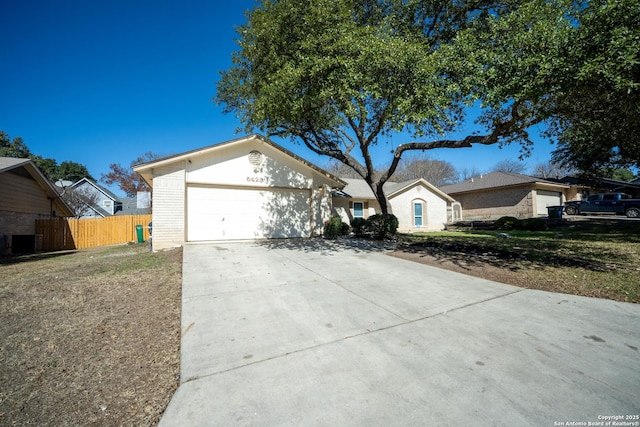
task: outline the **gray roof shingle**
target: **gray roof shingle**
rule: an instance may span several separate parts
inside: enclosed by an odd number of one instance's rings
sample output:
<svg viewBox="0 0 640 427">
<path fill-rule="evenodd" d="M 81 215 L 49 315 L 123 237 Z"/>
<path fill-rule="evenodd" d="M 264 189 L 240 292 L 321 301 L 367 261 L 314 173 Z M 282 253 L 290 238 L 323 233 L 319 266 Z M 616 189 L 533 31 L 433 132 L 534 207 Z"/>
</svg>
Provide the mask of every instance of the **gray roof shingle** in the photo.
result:
<svg viewBox="0 0 640 427">
<path fill-rule="evenodd" d="M 495 188 L 522 185 L 526 184 L 541 183 L 566 187 L 566 185 L 559 185 L 553 182 L 530 176 L 496 171 L 485 175 L 481 175 L 460 183 L 439 187 L 442 191 L 448 194 L 453 194 Z"/>
<path fill-rule="evenodd" d="M 345 178 L 339 178 L 348 184 L 340 192 L 354 199 L 375 199 L 375 195 L 364 179 Z M 384 192 L 386 195 L 391 194 L 415 181 L 414 180 L 401 183 L 393 182 L 386 182 L 383 187 Z"/>
<path fill-rule="evenodd" d="M 0 157 L 0 172 L 2 172 L 6 170 L 9 170 L 22 165 L 25 164 L 29 163 L 29 159 L 20 158 L 4 157 Z"/>
</svg>

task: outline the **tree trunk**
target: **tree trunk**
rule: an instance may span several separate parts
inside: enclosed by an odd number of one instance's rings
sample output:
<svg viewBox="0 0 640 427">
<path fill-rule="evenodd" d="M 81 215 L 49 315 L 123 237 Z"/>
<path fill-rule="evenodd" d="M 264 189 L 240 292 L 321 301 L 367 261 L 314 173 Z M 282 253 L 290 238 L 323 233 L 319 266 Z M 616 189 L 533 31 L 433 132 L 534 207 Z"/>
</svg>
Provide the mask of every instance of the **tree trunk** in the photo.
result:
<svg viewBox="0 0 640 427">
<path fill-rule="evenodd" d="M 388 206 L 386 197 L 383 191 L 383 188 L 384 182 L 378 182 L 375 189 L 374 193 L 379 204 L 381 209 L 381 213 L 385 215 L 388 214 Z"/>
</svg>

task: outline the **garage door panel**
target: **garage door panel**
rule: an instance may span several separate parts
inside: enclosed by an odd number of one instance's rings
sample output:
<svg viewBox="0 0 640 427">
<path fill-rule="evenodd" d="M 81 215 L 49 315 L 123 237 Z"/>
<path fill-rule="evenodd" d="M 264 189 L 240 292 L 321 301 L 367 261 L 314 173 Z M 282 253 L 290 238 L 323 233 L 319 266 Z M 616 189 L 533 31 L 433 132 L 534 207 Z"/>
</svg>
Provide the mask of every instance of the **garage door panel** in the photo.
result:
<svg viewBox="0 0 640 427">
<path fill-rule="evenodd" d="M 225 240 L 265 238 L 306 237 L 310 234 L 309 216 L 310 212 L 309 190 L 263 189 L 235 189 L 191 186 L 187 191 L 188 219 L 187 241 Z"/>
<path fill-rule="evenodd" d="M 562 196 L 560 192 L 547 191 L 543 190 L 537 190 L 537 213 L 540 215 L 547 215 L 547 207 L 552 206 L 558 206 L 562 205 Z"/>
</svg>

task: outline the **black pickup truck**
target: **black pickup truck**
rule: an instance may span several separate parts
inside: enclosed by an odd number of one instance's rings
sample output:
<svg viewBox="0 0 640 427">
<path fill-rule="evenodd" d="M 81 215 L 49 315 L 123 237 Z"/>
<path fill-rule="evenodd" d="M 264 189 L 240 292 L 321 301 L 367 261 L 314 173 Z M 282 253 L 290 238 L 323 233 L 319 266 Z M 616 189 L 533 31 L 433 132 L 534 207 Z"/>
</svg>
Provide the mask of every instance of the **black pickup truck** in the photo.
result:
<svg viewBox="0 0 640 427">
<path fill-rule="evenodd" d="M 586 200 L 565 202 L 564 211 L 569 215 L 587 214 L 591 213 L 600 214 L 624 214 L 630 218 L 640 218 L 640 199 L 632 199 L 629 195 L 622 193 L 608 193 L 589 196 Z"/>
</svg>

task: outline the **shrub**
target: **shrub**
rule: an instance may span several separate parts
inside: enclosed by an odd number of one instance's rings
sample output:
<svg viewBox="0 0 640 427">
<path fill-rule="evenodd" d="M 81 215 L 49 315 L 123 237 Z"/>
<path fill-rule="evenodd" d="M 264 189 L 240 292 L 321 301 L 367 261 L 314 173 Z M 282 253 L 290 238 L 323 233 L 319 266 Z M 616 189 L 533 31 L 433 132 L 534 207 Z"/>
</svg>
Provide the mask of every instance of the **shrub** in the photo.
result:
<svg viewBox="0 0 640 427">
<path fill-rule="evenodd" d="M 512 230 L 535 231 L 542 231 L 548 229 L 547 220 L 540 218 L 530 218 L 521 220 L 514 217 L 506 216 L 502 217 L 495 221 L 494 226 L 495 229 L 504 230 Z"/>
<path fill-rule="evenodd" d="M 541 218 L 529 218 L 520 221 L 520 230 L 533 231 L 543 231 L 548 229 L 548 224 L 546 220 Z"/>
<path fill-rule="evenodd" d="M 519 224 L 520 220 L 514 217 L 508 216 L 504 216 L 495 221 L 494 226 L 495 229 L 506 230 L 512 230 L 517 228 Z"/>
<path fill-rule="evenodd" d="M 350 225 L 344 222 L 341 222 L 340 229 L 340 235 L 348 235 L 350 230 Z"/>
<path fill-rule="evenodd" d="M 354 234 L 357 236 L 362 236 L 364 233 L 366 225 L 366 220 L 363 218 L 354 218 L 351 222 L 351 226 L 353 229 Z"/>
<path fill-rule="evenodd" d="M 398 219 L 392 214 L 376 214 L 369 217 L 366 221 L 366 227 L 367 231 L 371 232 L 376 239 L 383 239 L 395 235 L 398 227 Z"/>
<path fill-rule="evenodd" d="M 343 222 L 341 218 L 337 216 L 332 216 L 329 220 L 325 221 L 324 230 L 324 237 L 328 239 L 337 239 L 340 235 L 344 235 L 348 234 L 349 230 L 349 225 Z"/>
</svg>

